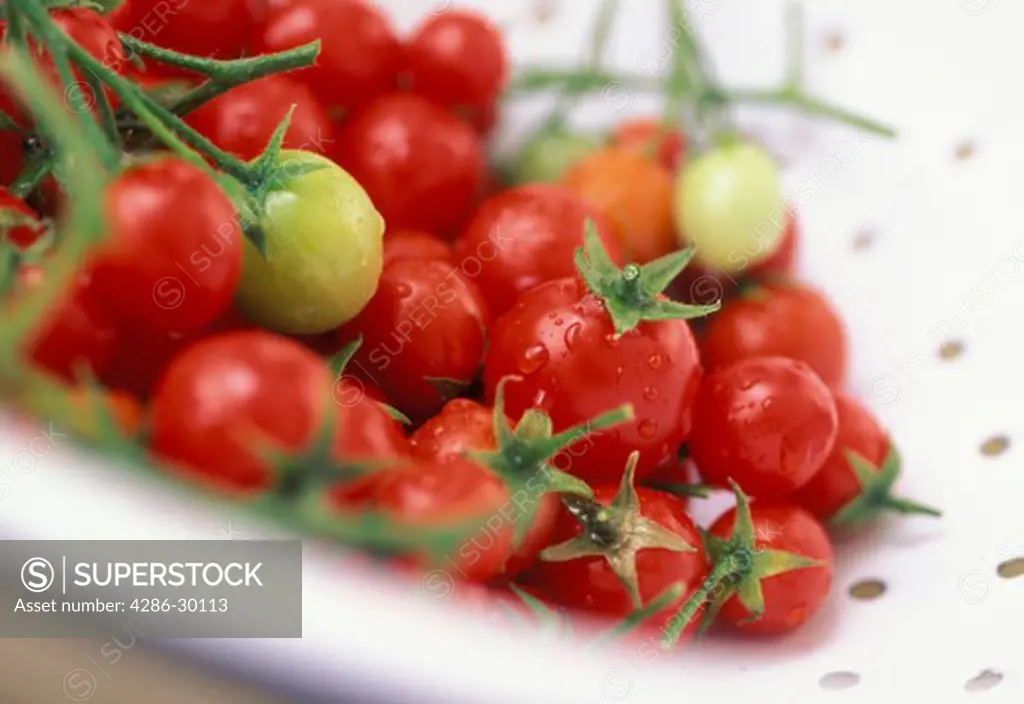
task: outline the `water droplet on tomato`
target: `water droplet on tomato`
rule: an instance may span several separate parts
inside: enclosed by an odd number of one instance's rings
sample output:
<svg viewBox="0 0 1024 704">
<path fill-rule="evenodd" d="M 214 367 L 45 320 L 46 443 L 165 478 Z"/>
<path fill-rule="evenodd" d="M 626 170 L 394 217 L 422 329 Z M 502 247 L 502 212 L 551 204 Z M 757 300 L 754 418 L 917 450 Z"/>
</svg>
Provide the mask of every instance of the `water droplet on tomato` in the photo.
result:
<svg viewBox="0 0 1024 704">
<path fill-rule="evenodd" d="M 618 366 L 616 370 L 616 380 L 619 381 L 621 380 L 624 374 L 624 367 L 622 366 Z"/>
<path fill-rule="evenodd" d="M 761 406 L 762 411 L 768 411 L 773 404 L 773 398 L 767 398 L 762 401 Z"/>
<path fill-rule="evenodd" d="M 648 360 L 648 364 L 651 369 L 657 369 L 661 366 L 663 362 L 663 357 L 659 354 L 652 354 Z"/>
<path fill-rule="evenodd" d="M 403 283 L 398 283 L 395 289 L 396 295 L 401 299 L 409 298 L 412 294 L 412 288 L 407 284 Z"/>
<path fill-rule="evenodd" d="M 433 429 L 433 433 L 432 433 L 434 437 L 438 437 L 444 433 L 445 429 L 443 426 L 439 425 Z"/>
<path fill-rule="evenodd" d="M 532 406 L 535 408 L 546 408 L 546 403 L 548 395 L 545 389 L 538 390 L 533 399 Z"/>
<path fill-rule="evenodd" d="M 656 401 L 659 397 L 659 391 L 655 388 L 651 386 L 646 386 L 643 392 L 643 396 L 647 401 L 652 402 Z"/>
<path fill-rule="evenodd" d="M 609 347 L 615 348 L 619 343 L 619 339 L 613 334 L 608 334 L 605 336 L 605 340 Z"/>
<path fill-rule="evenodd" d="M 653 419 L 646 419 L 641 422 L 638 429 L 641 437 L 647 439 L 654 437 L 657 433 L 659 427 L 657 422 Z"/>
<path fill-rule="evenodd" d="M 519 359 L 518 364 L 518 368 L 521 373 L 528 375 L 537 371 L 543 367 L 549 360 L 550 356 L 546 347 L 538 344 L 530 347 L 525 350 Z"/>
<path fill-rule="evenodd" d="M 565 332 L 564 338 L 566 346 L 569 350 L 572 350 L 579 340 L 582 329 L 582 323 L 578 322 L 575 322 L 568 327 Z"/>
<path fill-rule="evenodd" d="M 555 322 L 555 325 L 560 327 L 560 326 L 564 325 L 564 319 L 562 318 L 556 318 L 554 322 Z"/>
</svg>

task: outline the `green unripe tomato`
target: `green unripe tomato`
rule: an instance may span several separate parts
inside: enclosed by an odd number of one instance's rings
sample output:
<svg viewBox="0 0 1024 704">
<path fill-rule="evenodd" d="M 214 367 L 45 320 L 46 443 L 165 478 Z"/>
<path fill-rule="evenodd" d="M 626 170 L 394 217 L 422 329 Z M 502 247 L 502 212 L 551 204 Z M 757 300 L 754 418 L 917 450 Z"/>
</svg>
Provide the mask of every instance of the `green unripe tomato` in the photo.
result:
<svg viewBox="0 0 1024 704">
<path fill-rule="evenodd" d="M 382 270 L 384 221 L 360 184 L 343 169 L 327 158 L 309 152 L 282 150 L 279 161 L 281 185 L 268 193 L 260 221 L 266 240 L 266 259 L 247 239 L 242 278 L 236 300 L 238 308 L 251 321 L 278 332 L 289 334 L 316 334 L 333 330 L 356 316 L 375 293 Z M 323 168 L 302 174 L 297 168 L 308 163 L 320 164 Z M 289 174 L 289 165 L 297 165 L 293 176 Z"/>
<path fill-rule="evenodd" d="M 515 184 L 536 183 L 557 183 L 573 164 L 597 150 L 601 145 L 600 139 L 591 135 L 562 129 L 551 131 L 541 131 L 534 135 L 522 148 L 513 165 L 512 174 Z"/>
<path fill-rule="evenodd" d="M 731 274 L 740 272 L 770 257 L 781 243 L 785 218 L 780 170 L 774 159 L 760 147 L 750 143 L 735 141 L 718 145 L 690 161 L 680 171 L 675 182 L 674 209 L 677 232 L 681 244 L 695 246 L 697 261 Z"/>
</svg>

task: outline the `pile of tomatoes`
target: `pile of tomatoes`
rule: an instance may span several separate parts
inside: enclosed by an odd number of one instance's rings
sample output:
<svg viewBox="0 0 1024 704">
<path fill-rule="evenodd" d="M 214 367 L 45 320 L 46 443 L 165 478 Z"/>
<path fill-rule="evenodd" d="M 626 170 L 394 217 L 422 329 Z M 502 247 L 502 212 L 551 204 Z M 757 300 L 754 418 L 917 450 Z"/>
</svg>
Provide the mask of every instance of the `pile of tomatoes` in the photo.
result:
<svg viewBox="0 0 1024 704">
<path fill-rule="evenodd" d="M 792 279 L 801 233 L 798 213 L 783 204 L 778 165 L 757 145 L 726 134 L 698 152 L 684 130 L 655 118 L 629 119 L 604 136 L 540 134 L 512 174 L 492 167 L 486 146 L 511 72 L 501 33 L 486 16 L 456 8 L 428 15 L 409 36 L 399 36 L 384 11 L 367 0 L 207 0 L 185 3 L 128 0 L 106 17 L 87 7 L 53 8 L 50 19 L 63 33 L 116 74 L 155 95 L 188 95 L 206 78 L 177 64 L 128 57 L 117 32 L 181 53 L 223 61 L 280 52 L 321 40 L 315 65 L 242 83 L 183 115 L 187 127 L 241 164 L 264 166 L 276 176 L 258 182 L 256 215 L 242 219 L 236 196 L 207 165 L 150 143 L 122 161 L 103 190 L 104 237 L 88 253 L 18 353 L 75 400 L 79 434 L 95 441 L 111 423 L 80 422 L 94 413 L 114 420 L 122 443 L 140 449 L 157 469 L 235 500 L 269 500 L 341 518 L 373 512 L 409 535 L 459 527 L 459 539 L 442 555 L 410 542 L 388 556 L 400 569 L 428 574 L 439 565 L 468 591 L 505 599 L 514 591 L 529 603 L 614 619 L 637 619 L 669 643 L 712 623 L 758 635 L 795 630 L 819 610 L 832 585 L 832 528 L 860 524 L 880 511 L 935 512 L 890 494 L 900 466 L 892 441 L 868 409 L 846 391 L 847 341 L 843 320 L 823 293 Z M 42 286 L 61 251 L 60 214 L 75 202 L 52 176 L 24 188 L 23 168 L 49 150 L 13 91 L 4 89 L 0 106 L 11 119 L 0 136 L 2 190 L 0 226 L 17 271 L 5 290 L 5 311 L 16 311 Z M 702 491 L 693 477 L 736 494 L 737 506 L 703 529 L 687 513 Z M 32 54 L 44 77 L 61 88 L 53 58 L 45 47 Z M 118 86 L 108 86 L 119 118 L 130 106 Z M 281 152 L 267 150 L 288 114 Z M 31 387 L 15 400 L 32 410 Z"/>
</svg>

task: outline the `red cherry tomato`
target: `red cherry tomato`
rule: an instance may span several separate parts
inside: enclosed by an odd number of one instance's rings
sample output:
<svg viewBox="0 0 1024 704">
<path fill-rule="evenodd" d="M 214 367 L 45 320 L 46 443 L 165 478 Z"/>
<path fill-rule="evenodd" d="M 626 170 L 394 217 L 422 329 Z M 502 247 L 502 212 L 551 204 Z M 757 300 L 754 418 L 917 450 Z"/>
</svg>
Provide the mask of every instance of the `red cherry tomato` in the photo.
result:
<svg viewBox="0 0 1024 704">
<path fill-rule="evenodd" d="M 479 274 L 474 277 L 486 297 L 493 316 L 497 318 L 510 309 L 520 294 L 543 282 L 573 276 L 575 272 L 574 253 L 582 244 L 582 235 L 587 219 L 595 220 L 602 241 L 616 265 L 624 263 L 621 247 L 609 224 L 598 212 L 572 191 L 560 186 L 537 184 L 510 189 L 492 197 L 479 206 L 467 228 L 454 245 L 458 259 L 465 262 L 474 261 L 474 268 L 479 267 Z"/>
<path fill-rule="evenodd" d="M 825 529 L 810 513 L 796 506 L 787 504 L 754 502 L 751 507 L 757 550 L 783 551 L 821 561 L 823 565 L 806 567 L 785 572 L 761 580 L 765 609 L 760 618 L 751 621 L 751 615 L 735 595 L 726 600 L 717 616 L 716 623 L 753 635 L 773 635 L 792 631 L 804 623 L 818 611 L 824 603 L 831 587 L 833 571 L 833 550 Z M 709 533 L 723 539 L 730 538 L 735 520 L 735 510 L 731 509 L 710 526 Z"/>
<path fill-rule="evenodd" d="M 657 525 L 694 549 L 690 551 L 672 550 L 660 547 L 642 547 L 634 554 L 637 584 L 643 605 L 647 605 L 675 583 L 683 583 L 683 594 L 641 626 L 646 633 L 663 630 L 682 604 L 700 588 L 708 573 L 708 560 L 699 530 L 688 515 L 682 502 L 674 496 L 640 486 L 636 491 L 640 516 Z M 559 606 L 612 619 L 621 619 L 631 614 L 636 607 L 632 602 L 629 593 L 604 555 L 580 557 L 560 562 L 540 561 L 526 577 L 527 583 L 544 597 Z M 581 535 L 584 529 L 579 521 L 563 508 L 560 513 L 551 544 L 559 544 Z M 595 500 L 602 505 L 611 507 L 620 487 L 606 485 L 595 488 Z M 699 624 L 696 618 L 687 629 L 691 633 Z M 637 530 L 642 539 L 647 534 Z"/>
<path fill-rule="evenodd" d="M 10 244 L 19 249 L 26 249 L 32 246 L 44 233 L 45 229 L 39 221 L 38 216 L 22 199 L 16 197 L 5 188 L 0 187 L 0 232 Z"/>
<path fill-rule="evenodd" d="M 343 381 L 332 386 L 331 374 L 321 358 L 292 340 L 262 331 L 242 331 L 209 337 L 184 350 L 168 367 L 156 389 L 151 405 L 151 446 L 155 453 L 169 461 L 171 470 L 222 490 L 247 494 L 270 490 L 276 479 L 274 467 L 259 446 L 266 442 L 266 450 L 299 454 L 309 449 L 320 432 L 330 403 L 336 416 L 332 455 L 336 461 L 366 461 L 403 456 L 408 450 L 408 442 L 397 425 L 372 399 L 344 394 Z"/>
<path fill-rule="evenodd" d="M 714 371 L 705 378 L 693 410 L 694 426 L 688 449 L 706 483 L 725 487 L 731 478 L 748 494 L 763 500 L 784 498 L 808 483 L 820 469 L 834 447 L 838 425 L 836 405 L 828 388 L 805 363 L 780 357 L 746 359 Z"/>
<path fill-rule="evenodd" d="M 862 457 L 873 467 L 881 467 L 889 452 L 891 442 L 889 436 L 873 414 L 859 401 L 843 393 L 836 393 L 835 400 L 838 411 L 838 433 L 834 448 L 821 469 L 797 494 L 794 501 L 814 514 L 823 521 L 829 520 L 842 508 L 861 494 L 863 489 L 846 456 L 846 451 L 853 451 Z"/>
<path fill-rule="evenodd" d="M 283 146 L 287 149 L 299 149 L 324 154 L 333 140 L 330 119 L 307 86 L 284 76 L 274 75 L 234 88 L 188 115 L 186 122 L 223 150 L 246 160 L 255 159 L 264 151 L 275 131 L 291 107 L 295 107 Z"/>
<path fill-rule="evenodd" d="M 769 356 L 789 357 L 806 363 L 829 387 L 839 387 L 844 382 L 847 363 L 847 334 L 841 317 L 825 296 L 815 289 L 795 283 L 764 283 L 727 302 L 720 311 L 709 319 L 701 347 L 703 363 L 710 369 L 728 365 L 742 359 Z"/>
<path fill-rule="evenodd" d="M 109 69 L 123 75 L 126 61 L 122 46 L 116 31 L 105 17 L 92 9 L 82 8 L 56 9 L 49 14 L 53 23 L 69 38 Z M 47 53 L 40 52 L 35 39 L 30 38 L 30 45 L 36 48 L 37 65 L 52 86 L 64 86 L 51 56 Z M 73 68 L 72 76 L 76 83 L 74 89 L 81 98 L 81 103 L 85 109 L 91 110 L 95 107 L 97 98 L 92 92 L 81 72 Z M 19 122 L 24 115 L 15 99 L 5 91 L 0 91 L 0 109 Z M 71 109 L 71 89 L 61 90 L 66 106 Z M 0 21 L 0 38 L 6 34 L 6 24 Z M 116 105 L 115 95 L 109 89 L 106 96 Z"/>
<path fill-rule="evenodd" d="M 46 316 L 42 328 L 34 336 L 30 354 L 35 363 L 68 381 L 75 381 L 81 371 L 97 375 L 103 374 L 112 360 L 118 345 L 115 321 L 97 301 L 86 276 L 81 275 L 72 284 L 70 294 L 62 295 L 55 306 Z M 11 304 L 17 306 L 17 293 L 23 291 L 27 293 L 41 286 L 46 278 L 43 269 L 36 265 L 22 265 L 18 271 L 18 288 Z"/>
<path fill-rule="evenodd" d="M 671 172 L 675 171 L 684 158 L 687 142 L 685 134 L 681 130 L 673 128 L 666 130 L 661 120 L 652 118 L 638 118 L 622 122 L 616 127 L 611 136 L 611 140 L 614 145 L 643 153 L 653 157 L 666 169 Z"/>
<path fill-rule="evenodd" d="M 358 376 L 365 375 L 381 388 L 394 405 L 415 421 L 421 421 L 441 408 L 447 397 L 471 383 L 482 363 L 489 320 L 486 304 L 477 286 L 457 269 L 443 262 L 400 259 L 385 267 L 375 295 L 358 317 L 338 330 L 338 339 L 343 345 L 361 335 L 364 342 L 356 353 L 353 364 L 359 368 Z"/>
<path fill-rule="evenodd" d="M 411 79 L 411 89 L 441 105 L 483 107 L 493 104 L 504 88 L 507 79 L 508 67 L 501 31 L 488 19 L 476 12 L 454 10 L 429 15 L 417 28 L 406 44 L 407 64 Z"/>
<path fill-rule="evenodd" d="M 91 263 L 97 293 L 105 305 L 123 321 L 154 331 L 197 332 L 227 311 L 241 274 L 242 242 L 234 205 L 215 182 L 198 168 L 175 157 L 159 157 L 126 168 L 107 189 L 105 199 L 110 233 Z"/>
<path fill-rule="evenodd" d="M 289 49 L 320 39 L 322 44 L 315 66 L 295 72 L 293 76 L 310 87 L 327 109 L 356 109 L 379 95 L 394 89 L 403 58 L 401 44 L 386 15 L 371 3 L 360 0 L 294 0 L 269 7 L 259 20 L 254 42 L 256 53 L 273 53 Z"/>
<path fill-rule="evenodd" d="M 480 140 L 471 127 L 422 98 L 411 94 L 392 94 L 378 99 L 356 114 L 339 132 L 336 161 L 363 185 L 390 228 L 418 229 L 444 235 L 457 226 L 473 204 L 479 190 L 485 162 Z"/>
<path fill-rule="evenodd" d="M 782 240 L 777 250 L 767 259 L 753 266 L 748 273 L 753 279 L 782 278 L 790 277 L 794 272 L 797 262 L 800 243 L 800 229 L 796 212 L 791 209 L 787 211 L 787 220 L 783 231 Z"/>
<path fill-rule="evenodd" d="M 501 480 L 487 468 L 466 459 L 455 459 L 444 462 L 411 460 L 385 471 L 377 482 L 372 497 L 373 505 L 390 516 L 393 520 L 409 527 L 438 528 L 444 526 L 456 526 L 479 518 L 482 526 L 442 564 L 452 581 L 484 582 L 502 574 L 510 554 L 513 536 L 513 523 L 504 520 L 494 529 L 484 522 L 491 516 L 498 516 L 509 500 L 508 490 Z M 421 563 L 424 556 L 411 556 L 415 562 Z"/>
<path fill-rule="evenodd" d="M 250 32 L 249 14 L 246 0 L 129 0 L 110 17 L 118 30 L 139 40 L 190 55 L 223 60 L 236 58 L 242 55 Z M 149 72 L 166 76 L 194 76 L 189 72 L 154 61 L 147 61 Z"/>
<path fill-rule="evenodd" d="M 454 399 L 446 404 L 440 413 L 423 424 L 411 437 L 412 454 L 422 459 L 444 464 L 465 457 L 468 452 L 489 452 L 497 449 L 493 421 L 493 409 L 468 399 Z M 530 527 L 519 545 L 508 558 L 502 570 L 503 576 L 510 577 L 521 573 L 536 562 L 540 551 L 550 540 L 560 505 L 558 497 L 553 493 L 541 496 Z M 503 517 L 514 523 L 514 518 L 538 497 L 513 495 Z"/>
<path fill-rule="evenodd" d="M 455 259 L 451 246 L 446 242 L 428 233 L 414 230 L 398 230 L 385 232 L 383 260 L 385 269 L 391 262 L 401 259 L 413 259 L 423 261 L 441 261 L 454 265 Z"/>
<path fill-rule="evenodd" d="M 555 466 L 592 483 L 616 483 L 632 449 L 641 451 L 636 477 L 641 480 L 670 458 L 689 436 L 693 419 L 691 408 L 699 387 L 702 373 L 696 343 L 685 320 L 644 322 L 615 340 L 613 324 L 603 302 L 576 279 L 563 279 L 545 283 L 522 294 L 515 306 L 493 326 L 483 375 L 488 399 L 493 399 L 497 382 L 506 375 L 521 375 L 525 381 L 507 385 L 507 413 L 517 419 L 527 408 L 536 407 L 551 415 L 556 431 L 573 426 L 628 402 L 634 409 L 634 420 L 588 436 L 569 449 Z"/>
</svg>

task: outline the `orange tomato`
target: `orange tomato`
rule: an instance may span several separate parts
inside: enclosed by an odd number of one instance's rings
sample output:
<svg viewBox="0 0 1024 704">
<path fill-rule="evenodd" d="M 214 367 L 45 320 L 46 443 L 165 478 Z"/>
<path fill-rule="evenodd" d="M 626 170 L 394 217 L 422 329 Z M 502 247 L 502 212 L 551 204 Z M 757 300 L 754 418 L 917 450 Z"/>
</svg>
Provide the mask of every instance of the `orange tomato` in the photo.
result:
<svg viewBox="0 0 1024 704">
<path fill-rule="evenodd" d="M 578 193 L 593 206 L 603 212 L 615 225 L 628 260 L 643 264 L 678 249 L 672 212 L 672 183 L 670 174 L 659 164 L 632 149 L 619 146 L 612 146 L 600 150 L 576 163 L 566 174 L 563 184 Z"/>
</svg>

